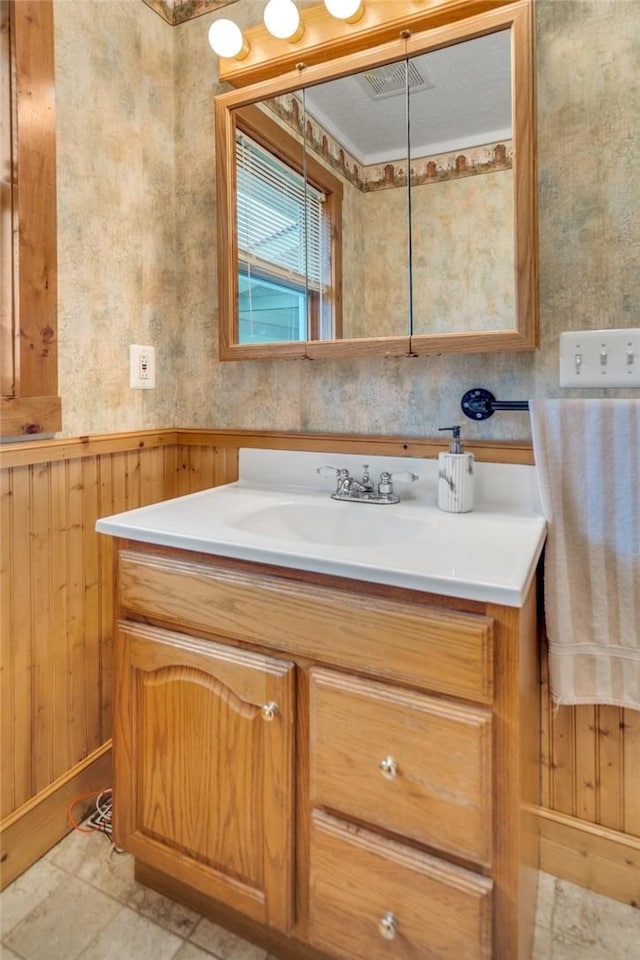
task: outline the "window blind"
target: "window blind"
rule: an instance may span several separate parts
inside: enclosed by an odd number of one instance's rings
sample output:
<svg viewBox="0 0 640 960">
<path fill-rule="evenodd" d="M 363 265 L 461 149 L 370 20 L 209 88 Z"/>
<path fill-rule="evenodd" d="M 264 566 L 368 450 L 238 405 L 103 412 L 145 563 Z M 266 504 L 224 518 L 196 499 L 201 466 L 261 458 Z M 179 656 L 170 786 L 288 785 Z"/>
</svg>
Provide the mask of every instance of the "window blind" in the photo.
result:
<svg viewBox="0 0 640 960">
<path fill-rule="evenodd" d="M 321 284 L 324 253 L 323 206 L 325 195 L 306 182 L 301 174 L 289 167 L 239 130 L 236 137 L 237 213 L 237 233 L 240 255 L 268 263 L 304 278 L 315 287 Z"/>
</svg>

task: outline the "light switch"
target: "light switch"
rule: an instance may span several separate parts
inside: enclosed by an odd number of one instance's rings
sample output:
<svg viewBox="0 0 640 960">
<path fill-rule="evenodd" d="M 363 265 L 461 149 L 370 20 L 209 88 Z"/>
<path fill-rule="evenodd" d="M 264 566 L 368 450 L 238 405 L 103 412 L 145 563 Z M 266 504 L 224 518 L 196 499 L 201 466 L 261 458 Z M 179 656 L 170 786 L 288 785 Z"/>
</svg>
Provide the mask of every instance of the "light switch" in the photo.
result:
<svg viewBox="0 0 640 960">
<path fill-rule="evenodd" d="M 589 388 L 640 387 L 640 328 L 613 329 L 565 332 L 560 335 L 560 387 Z"/>
</svg>

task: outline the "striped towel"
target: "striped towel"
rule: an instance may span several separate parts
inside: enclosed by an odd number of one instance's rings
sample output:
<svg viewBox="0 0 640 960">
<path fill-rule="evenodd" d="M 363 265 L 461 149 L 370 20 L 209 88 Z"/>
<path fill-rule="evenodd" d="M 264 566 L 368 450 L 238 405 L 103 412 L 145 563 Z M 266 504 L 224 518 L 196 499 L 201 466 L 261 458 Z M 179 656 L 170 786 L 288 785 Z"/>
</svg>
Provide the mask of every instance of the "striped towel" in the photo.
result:
<svg viewBox="0 0 640 960">
<path fill-rule="evenodd" d="M 543 400 L 530 402 L 534 450 L 548 530 L 544 575 L 551 695 L 560 704 L 600 703 L 640 709 L 640 400 Z"/>
</svg>

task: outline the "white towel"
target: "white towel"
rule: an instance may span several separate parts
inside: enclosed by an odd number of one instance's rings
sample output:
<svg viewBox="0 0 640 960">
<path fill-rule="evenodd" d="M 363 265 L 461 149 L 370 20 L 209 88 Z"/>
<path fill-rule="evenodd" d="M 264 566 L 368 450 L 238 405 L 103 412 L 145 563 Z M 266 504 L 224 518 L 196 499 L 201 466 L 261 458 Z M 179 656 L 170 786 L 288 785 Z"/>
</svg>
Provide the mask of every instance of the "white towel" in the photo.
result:
<svg viewBox="0 0 640 960">
<path fill-rule="evenodd" d="M 544 573 L 551 695 L 555 702 L 565 704 L 601 703 L 640 709 L 640 401 L 636 400 L 546 400 L 530 402 L 534 451 L 548 531 Z"/>
</svg>

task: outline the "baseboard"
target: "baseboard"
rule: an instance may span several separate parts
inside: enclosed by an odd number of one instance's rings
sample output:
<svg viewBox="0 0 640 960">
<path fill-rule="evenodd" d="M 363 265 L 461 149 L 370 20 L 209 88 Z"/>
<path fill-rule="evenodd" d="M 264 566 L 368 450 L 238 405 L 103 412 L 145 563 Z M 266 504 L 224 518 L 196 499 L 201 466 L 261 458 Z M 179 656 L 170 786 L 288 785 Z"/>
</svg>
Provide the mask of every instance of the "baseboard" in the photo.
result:
<svg viewBox="0 0 640 960">
<path fill-rule="evenodd" d="M 605 828 L 595 824 L 539 807 L 537 811 L 540 827 L 540 868 L 545 872 L 616 900 L 638 907 L 640 903 L 640 838 Z"/>
<path fill-rule="evenodd" d="M 71 827 L 67 819 L 67 806 L 74 799 L 82 794 L 103 789 L 112 784 L 111 763 L 111 740 L 102 746 L 48 787 L 0 822 L 0 890 L 4 888 L 21 874 L 69 832 Z M 82 805 L 78 805 L 75 814 L 82 815 Z M 91 805 L 91 801 L 86 801 L 85 810 Z"/>
</svg>

